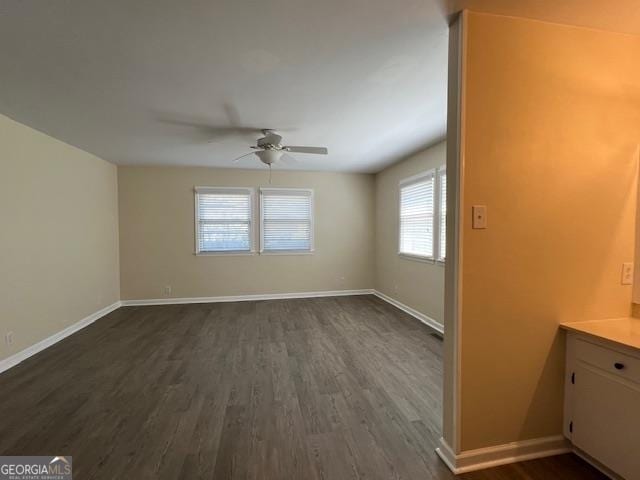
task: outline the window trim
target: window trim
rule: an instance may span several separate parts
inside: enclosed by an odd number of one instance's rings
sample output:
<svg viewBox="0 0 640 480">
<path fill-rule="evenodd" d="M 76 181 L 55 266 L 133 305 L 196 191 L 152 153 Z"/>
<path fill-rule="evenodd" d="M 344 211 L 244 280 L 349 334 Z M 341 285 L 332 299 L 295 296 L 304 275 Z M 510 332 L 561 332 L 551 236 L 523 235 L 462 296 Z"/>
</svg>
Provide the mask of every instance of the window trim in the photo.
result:
<svg viewBox="0 0 640 480">
<path fill-rule="evenodd" d="M 440 220 L 442 213 L 441 196 L 442 198 L 442 174 L 446 175 L 446 164 L 437 168 L 436 175 L 436 194 L 437 198 L 434 204 L 437 205 L 436 211 L 437 213 L 437 221 L 433 222 L 437 225 L 434 229 L 434 238 L 437 234 L 437 243 L 434 244 L 434 249 L 436 264 L 445 265 L 446 261 L 446 253 L 444 257 L 441 256 L 442 248 L 440 226 Z M 445 234 L 446 232 L 446 217 L 445 219 Z M 446 237 L 445 239 L 445 247 L 446 245 Z M 434 215 L 435 220 L 436 215 Z"/>
<path fill-rule="evenodd" d="M 273 187 L 260 187 L 259 192 L 259 213 L 260 217 L 259 224 L 259 255 L 313 255 L 315 252 L 315 196 L 313 188 Z M 310 200 L 310 248 L 303 250 L 264 250 L 264 204 L 263 199 L 264 197 L 263 192 L 288 192 L 292 193 L 301 192 L 305 192 L 309 194 Z"/>
<path fill-rule="evenodd" d="M 398 221 L 397 226 L 398 232 L 397 241 L 398 239 L 397 248 L 398 256 L 405 259 L 444 266 L 447 258 L 440 258 L 440 203 L 441 181 L 441 172 L 446 173 L 446 164 L 436 168 L 431 168 L 409 177 L 400 180 L 398 184 Z M 433 234 L 432 245 L 432 255 L 421 255 L 413 254 L 401 251 L 401 230 L 402 205 L 401 201 L 402 195 L 402 188 L 433 178 L 434 186 L 433 200 L 434 210 L 432 221 L 432 230 Z"/>
<path fill-rule="evenodd" d="M 194 186 L 194 255 L 199 256 L 248 256 L 256 254 L 255 227 L 255 188 L 251 187 L 232 187 Z M 250 246 L 249 250 L 210 251 L 206 250 L 200 251 L 198 242 L 200 230 L 199 205 L 199 194 L 213 194 L 231 191 L 241 192 L 249 194 L 249 203 L 250 207 L 249 222 L 249 242 Z"/>
</svg>

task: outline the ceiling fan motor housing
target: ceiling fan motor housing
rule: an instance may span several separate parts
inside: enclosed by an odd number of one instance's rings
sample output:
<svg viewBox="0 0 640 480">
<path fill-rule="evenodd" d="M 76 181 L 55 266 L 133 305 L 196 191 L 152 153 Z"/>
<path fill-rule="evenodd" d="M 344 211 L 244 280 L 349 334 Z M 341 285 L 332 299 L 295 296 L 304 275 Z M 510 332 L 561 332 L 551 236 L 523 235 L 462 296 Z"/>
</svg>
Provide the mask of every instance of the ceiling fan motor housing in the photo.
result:
<svg viewBox="0 0 640 480">
<path fill-rule="evenodd" d="M 257 144 L 258 147 L 263 148 L 278 150 L 282 149 L 281 143 L 282 137 L 276 133 L 272 130 L 263 130 L 265 137 L 258 139 Z"/>
</svg>

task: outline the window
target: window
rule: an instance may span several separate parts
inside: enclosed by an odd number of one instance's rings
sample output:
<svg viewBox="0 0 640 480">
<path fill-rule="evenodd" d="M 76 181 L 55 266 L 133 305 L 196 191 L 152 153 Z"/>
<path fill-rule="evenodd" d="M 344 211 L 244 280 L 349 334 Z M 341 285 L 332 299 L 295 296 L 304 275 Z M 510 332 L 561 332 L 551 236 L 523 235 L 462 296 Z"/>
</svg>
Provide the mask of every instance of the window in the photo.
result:
<svg viewBox="0 0 640 480">
<path fill-rule="evenodd" d="M 264 188 L 261 191 L 261 252 L 272 253 L 283 252 L 313 252 L 313 241 L 313 191 L 306 189 L 288 189 Z"/>
<path fill-rule="evenodd" d="M 401 181 L 400 188 L 399 254 L 423 259 L 444 261 L 446 253 L 446 171 L 444 166 L 437 170 L 433 169 Z"/>
<path fill-rule="evenodd" d="M 439 217 L 439 236 L 438 261 L 445 261 L 446 257 L 446 212 L 447 208 L 446 197 L 446 167 L 443 166 L 438 169 L 438 181 L 439 199 L 438 203 Z"/>
<path fill-rule="evenodd" d="M 399 253 L 412 256 L 428 258 L 433 258 L 433 227 L 435 182 L 434 171 L 431 171 L 412 177 L 401 182 L 400 189 L 400 230 Z"/>
<path fill-rule="evenodd" d="M 216 253 L 253 252 L 253 233 L 252 219 L 253 189 L 247 188 L 234 188 L 196 187 L 195 191 L 196 233 L 196 253 Z"/>
</svg>

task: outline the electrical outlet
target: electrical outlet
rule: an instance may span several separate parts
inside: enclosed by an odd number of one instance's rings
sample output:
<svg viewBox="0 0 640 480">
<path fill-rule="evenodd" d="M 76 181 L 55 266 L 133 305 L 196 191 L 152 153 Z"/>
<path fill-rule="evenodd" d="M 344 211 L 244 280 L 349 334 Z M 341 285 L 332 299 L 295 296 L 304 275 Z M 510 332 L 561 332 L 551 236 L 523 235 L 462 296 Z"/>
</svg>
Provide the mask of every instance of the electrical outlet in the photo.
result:
<svg viewBox="0 0 640 480">
<path fill-rule="evenodd" d="M 165 295 L 167 297 L 171 295 L 172 291 L 172 287 L 169 285 L 164 287 L 164 297 Z"/>
<path fill-rule="evenodd" d="M 622 269 L 621 280 L 621 284 L 624 285 L 632 285 L 633 281 L 633 263 L 628 262 L 630 263 L 623 263 Z"/>
<path fill-rule="evenodd" d="M 5 343 L 8 347 L 9 346 L 13 345 L 14 341 L 14 333 L 12 332 L 7 332 L 5 335 Z"/>
</svg>

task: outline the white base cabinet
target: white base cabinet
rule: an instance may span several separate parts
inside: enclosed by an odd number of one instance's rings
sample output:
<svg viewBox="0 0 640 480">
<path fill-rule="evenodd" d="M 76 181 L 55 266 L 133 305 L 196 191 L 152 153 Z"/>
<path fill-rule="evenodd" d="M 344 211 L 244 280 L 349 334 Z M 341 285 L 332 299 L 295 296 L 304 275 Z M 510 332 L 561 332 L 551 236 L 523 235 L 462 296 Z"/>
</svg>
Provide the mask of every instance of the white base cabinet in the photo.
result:
<svg viewBox="0 0 640 480">
<path fill-rule="evenodd" d="M 614 344 L 574 332 L 567 332 L 567 351 L 564 428 L 565 435 L 576 448 L 590 456 L 607 469 L 612 477 L 619 476 L 627 480 L 640 480 L 640 353 L 631 348 Z"/>
</svg>

